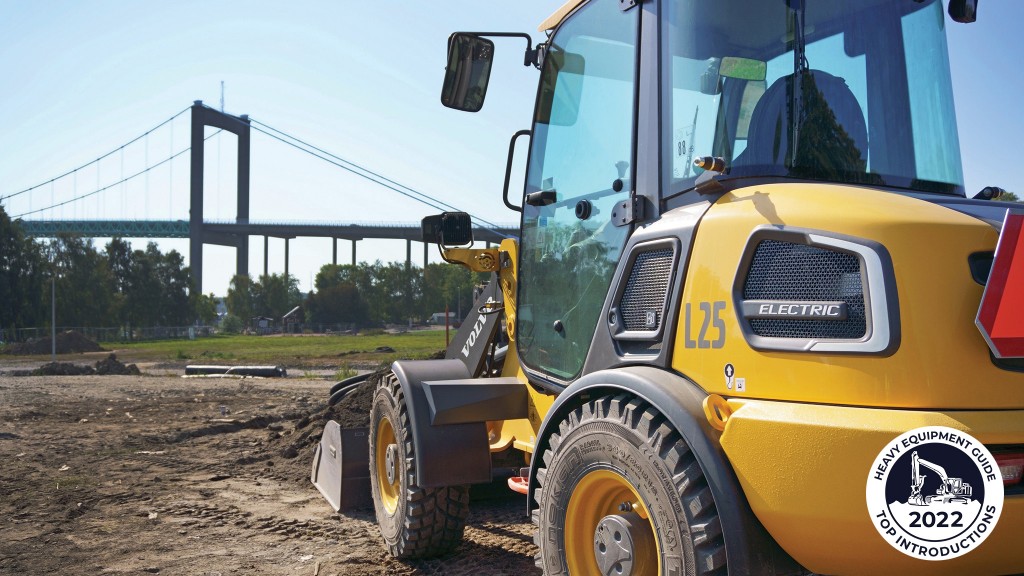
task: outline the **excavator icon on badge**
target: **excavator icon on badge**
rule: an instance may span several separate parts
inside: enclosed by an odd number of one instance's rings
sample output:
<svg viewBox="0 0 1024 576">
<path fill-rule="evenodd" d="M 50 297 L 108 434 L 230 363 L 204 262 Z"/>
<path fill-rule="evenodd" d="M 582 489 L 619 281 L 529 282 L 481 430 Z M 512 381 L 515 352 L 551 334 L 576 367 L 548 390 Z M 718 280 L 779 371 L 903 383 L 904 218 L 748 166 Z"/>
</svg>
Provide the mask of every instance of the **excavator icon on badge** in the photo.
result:
<svg viewBox="0 0 1024 576">
<path fill-rule="evenodd" d="M 946 504 L 951 503 L 967 504 L 971 502 L 972 489 L 969 483 L 965 482 L 960 478 L 950 478 L 942 466 L 920 458 L 915 450 L 912 454 L 912 470 L 911 493 L 907 503 L 916 506 L 926 506 L 936 503 Z M 926 467 L 937 473 L 941 482 L 935 494 L 922 496 L 921 491 L 925 481 L 925 475 L 921 473 L 921 466 Z"/>
</svg>

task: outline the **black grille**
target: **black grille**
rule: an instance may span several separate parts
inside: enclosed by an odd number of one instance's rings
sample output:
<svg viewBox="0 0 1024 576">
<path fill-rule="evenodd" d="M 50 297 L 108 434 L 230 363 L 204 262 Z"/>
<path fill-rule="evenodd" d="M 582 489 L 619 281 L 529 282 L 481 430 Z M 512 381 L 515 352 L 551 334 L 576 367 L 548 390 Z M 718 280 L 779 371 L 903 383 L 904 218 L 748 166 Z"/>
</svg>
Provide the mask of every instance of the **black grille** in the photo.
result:
<svg viewBox="0 0 1024 576">
<path fill-rule="evenodd" d="M 646 251 L 639 254 L 634 263 L 626 286 L 620 301 L 619 311 L 626 331 L 648 331 L 657 330 L 661 325 L 672 269 L 673 249 L 668 248 Z M 649 322 L 653 313 L 654 323 Z"/>
<path fill-rule="evenodd" d="M 847 305 L 847 318 L 843 320 L 803 320 L 763 318 L 749 320 L 752 331 L 758 336 L 782 338 L 855 339 L 863 338 L 867 332 L 864 292 L 861 280 L 860 259 L 855 255 L 816 247 L 774 240 L 762 240 L 757 247 L 743 289 L 743 299 L 748 300 L 804 301 L 844 301 Z"/>
</svg>

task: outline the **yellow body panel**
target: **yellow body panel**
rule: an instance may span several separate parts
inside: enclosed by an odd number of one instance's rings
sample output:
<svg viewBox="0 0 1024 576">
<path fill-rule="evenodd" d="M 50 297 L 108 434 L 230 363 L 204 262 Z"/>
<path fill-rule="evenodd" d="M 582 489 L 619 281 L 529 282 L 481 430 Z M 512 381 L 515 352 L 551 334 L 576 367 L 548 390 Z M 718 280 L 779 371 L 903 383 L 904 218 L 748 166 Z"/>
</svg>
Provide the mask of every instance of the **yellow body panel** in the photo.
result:
<svg viewBox="0 0 1024 576">
<path fill-rule="evenodd" d="M 964 431 L 986 444 L 1024 444 L 1024 411 L 987 411 L 937 412 L 859 408 L 752 400 L 729 401 L 733 410 L 720 441 L 734 468 L 753 511 L 780 545 L 807 569 L 821 574 L 1007 574 L 1024 572 L 1024 495 L 1008 495 L 995 529 L 977 550 L 960 557 L 939 562 L 924 561 L 904 555 L 885 542 L 871 523 L 864 492 L 874 459 L 887 443 L 907 430 L 930 425 L 946 426 Z"/>
<path fill-rule="evenodd" d="M 701 302 L 724 302 L 725 343 L 721 348 L 686 348 L 685 319 L 681 318 L 673 350 L 672 367 L 712 393 L 740 395 L 726 387 L 725 364 L 733 364 L 736 377 L 745 379 L 745 397 L 834 404 L 916 408 L 1024 408 L 1024 374 L 999 369 L 990 361 L 988 348 L 974 322 L 984 288 L 972 280 L 967 260 L 971 253 L 993 250 L 999 233 L 993 227 L 977 219 L 920 199 L 864 188 L 826 184 L 776 184 L 744 188 L 725 195 L 711 207 L 699 225 L 690 260 L 682 302 L 697 311 Z M 751 231 L 760 226 L 788 226 L 873 240 L 887 247 L 895 269 L 902 337 L 900 346 L 891 356 L 757 351 L 748 345 L 742 333 L 732 297 L 738 266 Z M 693 335 L 701 326 L 690 326 Z"/>
</svg>

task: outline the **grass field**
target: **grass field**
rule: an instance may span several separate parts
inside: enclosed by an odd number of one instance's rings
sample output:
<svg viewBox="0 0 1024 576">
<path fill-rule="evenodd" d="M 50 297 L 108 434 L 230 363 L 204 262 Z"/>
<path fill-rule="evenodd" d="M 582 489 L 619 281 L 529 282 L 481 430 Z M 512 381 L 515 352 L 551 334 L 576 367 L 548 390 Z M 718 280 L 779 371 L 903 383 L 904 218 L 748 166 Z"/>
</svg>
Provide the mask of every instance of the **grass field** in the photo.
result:
<svg viewBox="0 0 1024 576">
<path fill-rule="evenodd" d="M 192 340 L 149 341 L 136 343 L 100 343 L 104 348 L 118 351 L 120 356 L 130 357 L 134 361 L 187 361 L 217 363 L 230 361 L 263 364 L 336 365 L 357 362 L 390 362 L 396 359 L 424 358 L 445 348 L 445 331 L 425 330 L 398 334 L 344 335 L 276 335 L 266 336 L 220 335 Z M 380 349 L 391 348 L 393 352 Z"/>
</svg>

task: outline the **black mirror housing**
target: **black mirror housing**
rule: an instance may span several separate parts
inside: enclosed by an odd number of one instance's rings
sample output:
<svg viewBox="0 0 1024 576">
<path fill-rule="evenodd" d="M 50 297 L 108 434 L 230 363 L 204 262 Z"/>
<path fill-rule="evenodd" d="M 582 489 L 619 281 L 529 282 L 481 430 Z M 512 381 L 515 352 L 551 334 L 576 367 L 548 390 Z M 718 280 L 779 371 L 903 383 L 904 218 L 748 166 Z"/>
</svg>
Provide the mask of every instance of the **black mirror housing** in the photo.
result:
<svg viewBox="0 0 1024 576">
<path fill-rule="evenodd" d="M 469 214 L 464 212 L 445 212 L 438 215 L 428 216 L 422 219 L 421 224 L 422 241 L 426 243 L 434 243 L 444 246 L 463 246 L 471 244 L 473 240 L 471 218 Z"/>
<path fill-rule="evenodd" d="M 450 36 L 448 44 L 448 61 L 440 100 L 444 106 L 462 111 L 477 112 L 482 108 L 486 92 L 494 54 L 494 43 L 490 40 L 473 34 L 455 33 Z"/>
<path fill-rule="evenodd" d="M 977 6 L 978 0 L 950 0 L 948 7 L 948 15 L 955 21 L 961 23 L 972 23 L 976 21 L 977 15 Z"/>
</svg>

